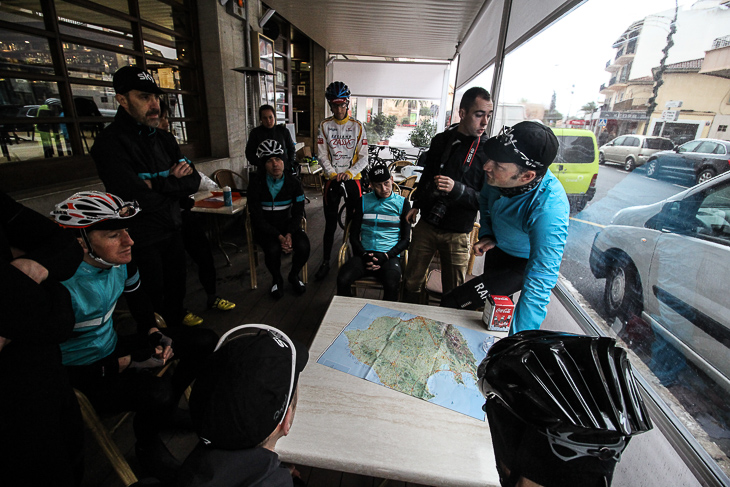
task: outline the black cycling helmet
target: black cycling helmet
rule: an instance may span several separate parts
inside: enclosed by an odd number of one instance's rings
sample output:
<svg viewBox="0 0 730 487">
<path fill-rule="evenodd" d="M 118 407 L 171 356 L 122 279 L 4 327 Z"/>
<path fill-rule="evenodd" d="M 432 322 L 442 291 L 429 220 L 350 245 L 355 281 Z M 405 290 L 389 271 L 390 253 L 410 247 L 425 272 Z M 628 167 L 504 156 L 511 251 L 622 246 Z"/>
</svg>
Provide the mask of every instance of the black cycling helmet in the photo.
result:
<svg viewBox="0 0 730 487">
<path fill-rule="evenodd" d="M 479 387 L 486 398 L 496 398 L 521 420 L 540 429 L 547 436 L 554 454 L 564 460 L 585 456 L 618 460 L 629 437 L 652 429 L 652 424 L 638 389 L 625 350 L 617 346 L 613 338 L 584 336 L 548 331 L 532 330 L 518 333 L 498 341 L 490 350 L 478 368 Z"/>
<path fill-rule="evenodd" d="M 340 81 L 335 81 L 330 83 L 326 89 L 325 94 L 326 99 L 330 102 L 334 102 L 336 100 L 341 100 L 345 101 L 349 100 L 351 93 L 347 85 Z"/>
</svg>

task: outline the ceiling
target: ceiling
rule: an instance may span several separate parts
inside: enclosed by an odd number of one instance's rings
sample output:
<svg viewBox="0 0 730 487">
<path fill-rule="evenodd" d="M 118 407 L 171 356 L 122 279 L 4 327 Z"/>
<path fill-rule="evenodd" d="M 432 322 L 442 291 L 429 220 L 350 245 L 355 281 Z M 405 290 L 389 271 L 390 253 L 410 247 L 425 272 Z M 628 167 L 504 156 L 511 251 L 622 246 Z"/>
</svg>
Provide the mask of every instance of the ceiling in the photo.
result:
<svg viewBox="0 0 730 487">
<path fill-rule="evenodd" d="M 447 60 L 454 58 L 457 46 L 464 37 L 486 0 L 264 0 L 267 5 L 332 54 L 358 55 Z"/>
</svg>

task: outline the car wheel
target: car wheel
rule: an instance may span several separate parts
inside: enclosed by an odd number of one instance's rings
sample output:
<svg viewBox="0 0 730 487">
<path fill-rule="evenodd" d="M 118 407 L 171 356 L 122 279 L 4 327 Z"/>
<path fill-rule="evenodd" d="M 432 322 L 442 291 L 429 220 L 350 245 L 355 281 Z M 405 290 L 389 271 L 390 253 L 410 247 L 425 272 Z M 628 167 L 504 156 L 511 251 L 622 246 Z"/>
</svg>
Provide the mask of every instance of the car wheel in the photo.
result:
<svg viewBox="0 0 730 487">
<path fill-rule="evenodd" d="M 603 153 L 601 152 L 599 152 L 599 164 L 605 164 L 605 157 Z"/>
<path fill-rule="evenodd" d="M 630 172 L 635 168 L 635 161 L 633 157 L 627 157 L 624 166 L 625 171 Z"/>
<path fill-rule="evenodd" d="M 696 181 L 698 185 L 699 184 L 704 182 L 710 179 L 716 175 L 716 173 L 714 169 L 710 168 L 706 168 L 702 170 L 701 170 L 699 174 L 698 173 Z"/>
<path fill-rule="evenodd" d="M 639 315 L 642 306 L 641 299 L 641 291 L 638 277 L 638 273 L 633 263 L 627 257 L 623 257 L 617 259 L 610 264 L 607 275 L 604 293 L 604 303 L 609 317 L 618 317 L 624 319 L 628 319 L 633 315 Z"/>
<path fill-rule="evenodd" d="M 657 178 L 658 167 L 657 162 L 656 160 L 652 160 L 647 163 L 646 173 L 648 177 Z"/>
</svg>

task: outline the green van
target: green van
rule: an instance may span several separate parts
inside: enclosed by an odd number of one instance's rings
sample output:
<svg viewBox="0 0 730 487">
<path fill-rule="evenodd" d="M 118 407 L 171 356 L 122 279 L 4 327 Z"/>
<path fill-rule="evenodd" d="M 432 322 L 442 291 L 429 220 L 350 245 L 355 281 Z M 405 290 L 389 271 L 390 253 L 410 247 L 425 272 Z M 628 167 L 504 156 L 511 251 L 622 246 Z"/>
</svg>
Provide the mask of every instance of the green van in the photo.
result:
<svg viewBox="0 0 730 487">
<path fill-rule="evenodd" d="M 590 130 L 566 128 L 551 128 L 559 141 L 559 149 L 558 154 L 550 168 L 552 172 L 562 184 L 567 194 L 570 204 L 571 214 L 579 212 L 584 209 L 587 203 L 594 197 L 596 190 L 596 184 L 599 167 L 599 153 L 595 136 Z"/>
</svg>

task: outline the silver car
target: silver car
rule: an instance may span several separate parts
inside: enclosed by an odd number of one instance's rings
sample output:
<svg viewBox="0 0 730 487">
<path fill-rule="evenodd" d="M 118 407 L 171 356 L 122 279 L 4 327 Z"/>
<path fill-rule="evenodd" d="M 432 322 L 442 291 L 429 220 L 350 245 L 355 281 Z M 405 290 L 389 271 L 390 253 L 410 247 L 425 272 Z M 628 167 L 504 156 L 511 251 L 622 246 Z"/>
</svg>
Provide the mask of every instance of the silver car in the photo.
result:
<svg viewBox="0 0 730 487">
<path fill-rule="evenodd" d="M 605 144 L 599 148 L 599 164 L 610 163 L 622 164 L 626 171 L 631 171 L 635 168 L 645 164 L 651 155 L 660 151 L 673 149 L 675 144 L 669 139 L 660 137 L 637 135 L 622 135 Z"/>
<path fill-rule="evenodd" d="M 725 389 L 730 391 L 730 298 L 727 285 L 730 274 L 730 173 L 726 173 L 652 205 L 627 208 L 618 212 L 611 223 L 595 236 L 590 256 L 590 266 L 595 278 L 606 278 L 604 301 L 608 314 L 629 320 L 634 315 L 641 317 L 659 335 Z"/>
</svg>

